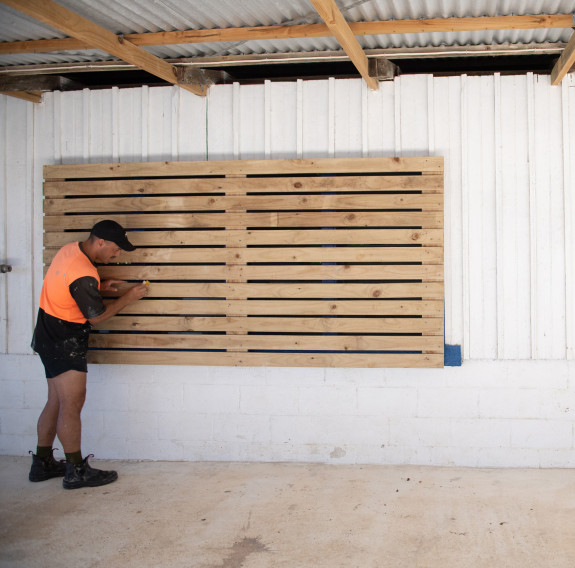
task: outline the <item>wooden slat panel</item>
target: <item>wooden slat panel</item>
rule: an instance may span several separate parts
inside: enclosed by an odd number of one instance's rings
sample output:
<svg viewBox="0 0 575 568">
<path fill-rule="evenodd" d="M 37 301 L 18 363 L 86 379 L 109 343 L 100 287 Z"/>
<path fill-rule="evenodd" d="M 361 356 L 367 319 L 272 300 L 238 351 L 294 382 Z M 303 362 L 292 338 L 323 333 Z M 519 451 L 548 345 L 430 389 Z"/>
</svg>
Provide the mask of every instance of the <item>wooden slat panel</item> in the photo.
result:
<svg viewBox="0 0 575 568">
<path fill-rule="evenodd" d="M 106 217 L 123 224 L 138 251 L 122 254 L 117 263 L 99 268 L 101 277 L 130 281 L 151 280 L 148 297 L 125 308 L 119 315 L 103 323 L 92 339 L 92 362 L 258 365 L 387 366 L 443 366 L 443 158 L 352 158 L 344 159 L 96 164 L 45 167 L 45 261 L 50 262 L 58 248 L 72 240 L 85 240 L 92 225 Z"/>
<path fill-rule="evenodd" d="M 412 157 L 406 158 L 394 157 L 365 159 L 361 158 L 317 159 L 226 161 L 164 162 L 132 163 L 53 165 L 44 165 L 44 180 L 61 179 L 126 178 L 135 177 L 150 177 L 250 175 L 278 175 L 311 174 L 382 173 L 419 172 L 441 174 L 443 170 L 443 157 Z"/>
<path fill-rule="evenodd" d="M 101 330 L 136 331 L 176 331 L 221 332 L 231 331 L 244 333 L 253 332 L 278 333 L 313 333 L 402 334 L 443 335 L 443 318 L 376 318 L 354 317 L 346 318 L 324 317 L 244 317 L 240 316 L 210 317 L 195 316 L 175 317 L 126 316 L 121 315 L 96 327 Z"/>
<path fill-rule="evenodd" d="M 443 193 L 442 176 L 432 175 L 420 176 L 359 176 L 263 178 L 224 178 L 121 180 L 106 180 L 45 182 L 44 187 L 44 196 L 50 197 L 134 194 L 139 195 L 162 194 L 233 193 L 242 192 L 294 192 L 298 193 L 336 191 L 366 192 L 371 191 L 421 191 L 425 193 Z"/>
<path fill-rule="evenodd" d="M 171 196 L 167 199 L 161 195 L 154 196 L 118 197 L 89 197 L 73 199 L 57 198 L 48 198 L 44 200 L 44 211 L 47 215 L 67 213 L 86 213 L 116 211 L 133 211 L 137 212 L 156 211 L 204 211 L 225 210 L 229 212 L 249 210 L 325 210 L 402 209 L 424 209 L 428 211 L 443 211 L 443 199 L 441 194 L 404 194 L 358 195 L 340 194 L 336 195 L 277 195 L 233 196 Z"/>
<path fill-rule="evenodd" d="M 106 266 L 99 269 L 101 278 L 159 281 L 166 280 L 226 280 L 232 278 L 239 278 L 247 280 L 279 280 L 283 281 L 298 280 L 378 280 L 419 279 L 426 281 L 443 281 L 443 265 L 340 265 L 330 266 L 322 265 L 300 266 L 213 266 L 209 265 L 199 266 L 160 266 Z M 150 295 L 155 292 L 155 282 L 150 290 Z"/>
<path fill-rule="evenodd" d="M 278 263 L 341 262 L 350 263 L 354 262 L 367 263 L 421 262 L 427 264 L 443 264 L 443 248 L 439 247 L 325 247 L 237 248 L 141 248 L 129 253 L 122 253 L 117 260 L 121 263 L 211 263 L 244 264 L 256 262 Z M 44 263 L 49 264 L 58 248 L 44 249 Z"/>
<path fill-rule="evenodd" d="M 313 315 L 338 316 L 421 316 L 443 318 L 443 302 L 439 300 L 329 300 L 285 300 L 279 301 L 257 300 L 244 301 L 240 300 L 155 300 L 148 298 L 144 302 L 138 303 L 138 313 L 161 314 L 248 315 L 296 315 L 308 316 Z M 113 324 L 107 322 L 106 326 Z"/>
<path fill-rule="evenodd" d="M 443 339 L 439 336 L 315 336 L 303 335 L 299 336 L 289 335 L 217 335 L 131 334 L 91 334 L 90 345 L 95 348 L 106 348 L 133 349 L 137 348 L 176 349 L 225 349 L 229 350 L 248 349 L 316 351 L 422 351 L 429 353 L 441 353 L 443 349 Z"/>
<path fill-rule="evenodd" d="M 151 351 L 110 351 L 103 350 L 89 352 L 88 359 L 90 363 L 125 364 L 187 365 L 228 366 L 267 366 L 290 367 L 341 367 L 374 368 L 379 367 L 392 368 L 396 367 L 419 368 L 438 368 L 443 367 L 443 354 L 337 354 L 255 353 L 197 352 Z"/>
</svg>

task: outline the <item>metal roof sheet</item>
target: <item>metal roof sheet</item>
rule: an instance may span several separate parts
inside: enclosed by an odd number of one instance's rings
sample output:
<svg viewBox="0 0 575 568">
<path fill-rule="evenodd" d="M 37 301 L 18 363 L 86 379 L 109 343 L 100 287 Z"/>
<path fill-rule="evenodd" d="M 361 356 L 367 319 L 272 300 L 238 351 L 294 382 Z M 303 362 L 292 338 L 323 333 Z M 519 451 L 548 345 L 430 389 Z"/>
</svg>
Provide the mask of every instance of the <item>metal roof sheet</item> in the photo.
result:
<svg viewBox="0 0 575 568">
<path fill-rule="evenodd" d="M 308 0 L 201 0 L 58 0 L 59 4 L 118 34 L 198 29 L 321 23 L 321 19 Z M 575 0 L 338 0 L 339 7 L 349 22 L 479 16 L 562 14 L 575 12 Z M 460 32 L 436 32 L 430 33 L 357 36 L 360 43 L 365 49 L 482 45 L 511 43 L 516 44 L 567 42 L 572 32 L 570 29 L 536 29 Z M 258 40 L 235 42 L 217 42 L 146 47 L 148 51 L 160 57 L 172 59 L 194 57 L 341 50 L 338 42 L 332 37 L 271 40 Z M 0 41 L 14 41 L 61 38 L 65 35 L 0 3 Z M 71 62 L 114 60 L 112 56 L 97 50 L 0 55 L 0 65 L 5 66 Z"/>
</svg>

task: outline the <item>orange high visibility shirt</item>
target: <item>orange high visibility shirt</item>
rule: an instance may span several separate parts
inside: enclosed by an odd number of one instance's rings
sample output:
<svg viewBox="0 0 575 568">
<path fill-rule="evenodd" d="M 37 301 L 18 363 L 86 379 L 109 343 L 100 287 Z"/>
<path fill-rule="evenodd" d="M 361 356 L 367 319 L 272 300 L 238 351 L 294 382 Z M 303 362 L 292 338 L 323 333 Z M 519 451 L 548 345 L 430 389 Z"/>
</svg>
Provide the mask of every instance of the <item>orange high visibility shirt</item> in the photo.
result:
<svg viewBox="0 0 575 568">
<path fill-rule="evenodd" d="M 40 299 L 40 308 L 48 314 L 60 319 L 76 323 L 85 323 L 87 319 L 78 306 L 70 291 L 70 285 L 79 278 L 86 277 L 96 278 L 98 289 L 100 285 L 100 280 L 97 269 L 85 253 L 81 250 L 79 242 L 73 242 L 61 248 L 54 258 L 45 276 Z"/>
</svg>

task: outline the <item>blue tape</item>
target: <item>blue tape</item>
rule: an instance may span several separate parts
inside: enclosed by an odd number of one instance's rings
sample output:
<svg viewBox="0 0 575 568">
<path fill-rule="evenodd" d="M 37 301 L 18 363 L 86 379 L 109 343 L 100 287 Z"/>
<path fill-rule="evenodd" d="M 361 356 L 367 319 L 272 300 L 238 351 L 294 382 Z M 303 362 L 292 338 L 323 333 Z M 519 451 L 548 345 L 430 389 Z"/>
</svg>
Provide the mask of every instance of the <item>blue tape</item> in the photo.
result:
<svg viewBox="0 0 575 568">
<path fill-rule="evenodd" d="M 444 347 L 444 366 L 462 366 L 461 345 L 447 345 L 447 343 Z"/>
</svg>

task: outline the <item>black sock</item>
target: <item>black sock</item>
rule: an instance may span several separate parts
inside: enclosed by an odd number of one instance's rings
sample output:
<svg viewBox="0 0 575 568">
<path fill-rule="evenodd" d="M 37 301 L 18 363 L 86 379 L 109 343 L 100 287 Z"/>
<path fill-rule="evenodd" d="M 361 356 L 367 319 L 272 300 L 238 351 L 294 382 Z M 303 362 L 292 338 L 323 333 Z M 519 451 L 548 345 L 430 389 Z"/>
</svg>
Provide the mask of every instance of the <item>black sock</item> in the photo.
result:
<svg viewBox="0 0 575 568">
<path fill-rule="evenodd" d="M 36 455 L 37 457 L 42 458 L 50 457 L 52 454 L 52 447 L 50 446 L 37 446 L 37 450 Z"/>
<path fill-rule="evenodd" d="M 79 464 L 83 462 L 81 450 L 76 452 L 70 453 L 65 453 L 66 461 L 71 463 L 74 464 Z"/>
</svg>

